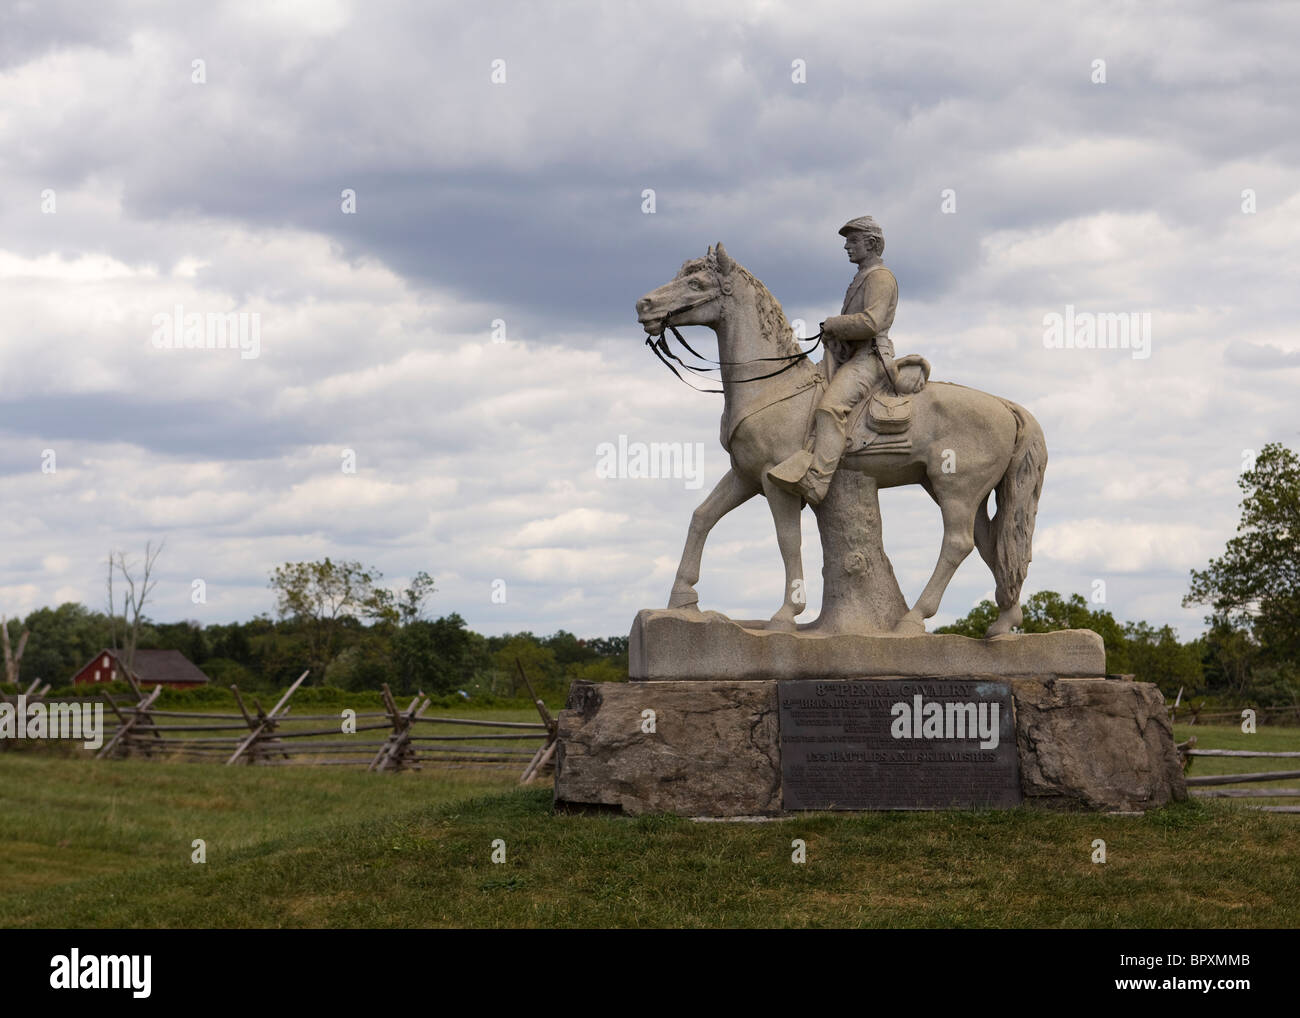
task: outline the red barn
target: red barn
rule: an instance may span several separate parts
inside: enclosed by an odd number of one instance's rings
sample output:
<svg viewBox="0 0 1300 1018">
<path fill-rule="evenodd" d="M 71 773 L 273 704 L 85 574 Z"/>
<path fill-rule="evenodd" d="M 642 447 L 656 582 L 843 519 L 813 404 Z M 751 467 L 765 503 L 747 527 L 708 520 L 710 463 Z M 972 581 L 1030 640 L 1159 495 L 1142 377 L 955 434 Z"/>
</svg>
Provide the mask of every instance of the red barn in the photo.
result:
<svg viewBox="0 0 1300 1018">
<path fill-rule="evenodd" d="M 143 688 L 160 685 L 175 689 L 191 689 L 207 684 L 210 679 L 178 650 L 136 650 L 133 675 Z M 98 653 L 75 674 L 72 681 L 74 685 L 90 685 L 124 678 L 127 671 L 122 652 L 105 649 Z"/>
</svg>

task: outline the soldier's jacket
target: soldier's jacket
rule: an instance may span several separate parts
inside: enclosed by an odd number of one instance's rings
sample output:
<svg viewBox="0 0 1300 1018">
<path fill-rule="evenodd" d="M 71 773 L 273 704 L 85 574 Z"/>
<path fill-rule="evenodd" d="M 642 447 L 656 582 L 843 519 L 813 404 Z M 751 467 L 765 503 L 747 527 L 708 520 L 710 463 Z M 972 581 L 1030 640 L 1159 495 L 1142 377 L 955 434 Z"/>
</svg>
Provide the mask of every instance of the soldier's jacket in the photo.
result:
<svg viewBox="0 0 1300 1018">
<path fill-rule="evenodd" d="M 832 375 L 835 366 L 845 362 L 860 348 L 860 344 L 874 340 L 884 354 L 893 357 L 893 349 L 889 334 L 898 301 L 897 281 L 891 271 L 878 261 L 857 273 L 846 292 L 841 315 L 827 320 L 826 327 L 834 329 L 836 339 L 826 339 L 825 344 L 831 363 L 828 367 L 828 378 Z"/>
</svg>

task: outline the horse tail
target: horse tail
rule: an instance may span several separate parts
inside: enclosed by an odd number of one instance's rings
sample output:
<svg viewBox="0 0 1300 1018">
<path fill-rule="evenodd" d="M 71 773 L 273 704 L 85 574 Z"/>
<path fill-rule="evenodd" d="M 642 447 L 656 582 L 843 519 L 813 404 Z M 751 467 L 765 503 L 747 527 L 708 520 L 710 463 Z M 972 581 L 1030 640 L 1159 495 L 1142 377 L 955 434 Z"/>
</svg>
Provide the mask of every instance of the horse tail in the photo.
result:
<svg viewBox="0 0 1300 1018">
<path fill-rule="evenodd" d="M 1032 556 L 1032 538 L 1047 460 L 1047 451 L 1044 435 L 1036 419 L 1024 408 L 1007 400 L 1002 400 L 1016 419 L 1016 434 L 1013 449 L 1006 470 L 996 486 L 996 512 L 990 522 L 987 515 L 987 497 L 980 509 L 982 529 L 992 538 L 987 554 L 982 554 L 994 574 L 997 606 L 1004 612 L 1017 604 Z"/>
</svg>

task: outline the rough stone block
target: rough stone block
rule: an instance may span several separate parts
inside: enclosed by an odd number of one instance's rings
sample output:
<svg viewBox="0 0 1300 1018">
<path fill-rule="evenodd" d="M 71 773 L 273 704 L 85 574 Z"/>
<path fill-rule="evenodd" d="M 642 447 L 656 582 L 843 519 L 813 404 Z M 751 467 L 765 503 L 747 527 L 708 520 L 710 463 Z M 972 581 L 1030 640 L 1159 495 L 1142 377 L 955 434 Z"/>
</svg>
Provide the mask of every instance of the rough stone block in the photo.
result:
<svg viewBox="0 0 1300 1018">
<path fill-rule="evenodd" d="M 558 808 L 568 804 L 616 807 L 630 814 L 663 812 L 689 816 L 765 815 L 779 813 L 781 774 L 777 733 L 776 683 L 575 683 L 559 719 L 559 744 L 556 757 L 555 802 Z M 645 710 L 655 711 L 654 733 L 642 732 Z"/>
<path fill-rule="evenodd" d="M 1119 680 L 1040 678 L 1011 679 L 1016 716 L 1017 738 L 1020 749 L 1022 786 L 1027 803 L 1055 807 L 1129 811 L 1144 810 L 1187 798 L 1185 784 L 1163 695 L 1154 684 Z"/>
</svg>

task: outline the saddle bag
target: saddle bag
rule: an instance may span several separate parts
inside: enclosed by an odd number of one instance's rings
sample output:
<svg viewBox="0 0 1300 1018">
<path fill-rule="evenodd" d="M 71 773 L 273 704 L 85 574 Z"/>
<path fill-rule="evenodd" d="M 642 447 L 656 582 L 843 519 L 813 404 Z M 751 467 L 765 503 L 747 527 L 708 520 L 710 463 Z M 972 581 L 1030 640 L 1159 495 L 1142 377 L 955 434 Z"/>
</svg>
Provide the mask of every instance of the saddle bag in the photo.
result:
<svg viewBox="0 0 1300 1018">
<path fill-rule="evenodd" d="M 909 427 L 912 410 L 912 399 L 907 396 L 893 396 L 876 393 L 871 396 L 867 408 L 868 427 L 880 434 L 896 434 L 905 431 Z"/>
</svg>

